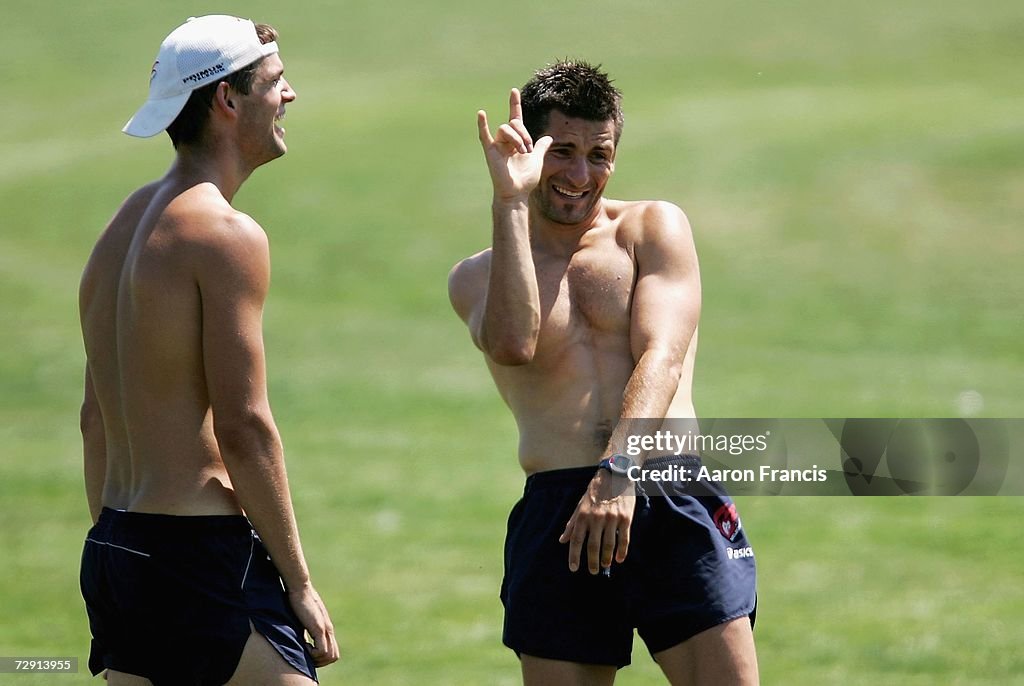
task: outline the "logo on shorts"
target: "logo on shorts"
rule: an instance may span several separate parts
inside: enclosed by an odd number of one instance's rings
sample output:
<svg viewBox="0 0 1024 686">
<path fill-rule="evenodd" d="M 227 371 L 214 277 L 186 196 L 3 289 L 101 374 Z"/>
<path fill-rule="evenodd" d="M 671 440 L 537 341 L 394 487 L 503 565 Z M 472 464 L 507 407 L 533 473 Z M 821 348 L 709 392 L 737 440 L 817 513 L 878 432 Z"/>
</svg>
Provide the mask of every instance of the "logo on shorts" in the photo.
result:
<svg viewBox="0 0 1024 686">
<path fill-rule="evenodd" d="M 717 510 L 713 516 L 713 520 L 720 533 L 730 542 L 734 541 L 740 530 L 741 524 L 735 505 L 731 503 L 725 503 Z"/>
</svg>

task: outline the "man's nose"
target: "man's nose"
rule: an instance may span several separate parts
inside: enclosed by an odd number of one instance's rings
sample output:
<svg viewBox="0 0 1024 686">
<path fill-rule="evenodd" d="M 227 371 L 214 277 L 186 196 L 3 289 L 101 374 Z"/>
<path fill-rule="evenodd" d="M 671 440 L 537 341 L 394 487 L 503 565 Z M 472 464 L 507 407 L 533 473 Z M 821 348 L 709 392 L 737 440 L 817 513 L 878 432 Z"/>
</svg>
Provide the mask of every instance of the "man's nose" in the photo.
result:
<svg viewBox="0 0 1024 686">
<path fill-rule="evenodd" d="M 568 180 L 572 182 L 574 186 L 581 187 L 587 183 L 588 177 L 587 163 L 585 158 L 581 156 L 575 156 L 569 162 L 565 170 L 565 174 Z"/>
<path fill-rule="evenodd" d="M 292 87 L 290 83 L 285 78 L 282 90 L 282 98 L 289 102 L 293 101 L 297 98 L 297 94 Z"/>
</svg>

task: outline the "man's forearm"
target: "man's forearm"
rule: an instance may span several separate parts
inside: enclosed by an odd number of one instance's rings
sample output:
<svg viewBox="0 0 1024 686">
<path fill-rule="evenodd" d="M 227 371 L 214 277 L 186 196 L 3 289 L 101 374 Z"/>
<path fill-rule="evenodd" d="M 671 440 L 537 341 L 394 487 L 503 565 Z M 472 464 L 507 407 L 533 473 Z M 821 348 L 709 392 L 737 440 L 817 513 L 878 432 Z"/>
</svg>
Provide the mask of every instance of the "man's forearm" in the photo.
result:
<svg viewBox="0 0 1024 686">
<path fill-rule="evenodd" d="M 677 390 L 682 373 L 683 362 L 666 350 L 648 350 L 641 356 L 626 386 L 621 417 L 613 432 L 603 457 L 626 453 L 629 435 L 650 435 L 660 429 Z M 637 461 L 642 464 L 643 459 Z"/>
<path fill-rule="evenodd" d="M 259 535 L 289 590 L 296 590 L 309 583 L 309 572 L 302 550 L 292 504 L 280 440 L 271 425 L 266 427 L 256 426 L 245 430 L 219 431 L 218 436 L 222 457 L 227 468 L 238 500 L 246 515 Z"/>
<path fill-rule="evenodd" d="M 492 253 L 486 301 L 481 333 L 481 344 L 492 359 L 500 364 L 520 364 L 530 361 L 535 351 L 540 325 L 539 293 L 529 237 L 529 205 L 526 199 L 514 201 L 500 201 L 496 199 L 492 206 L 494 228 L 493 232 Z"/>
</svg>

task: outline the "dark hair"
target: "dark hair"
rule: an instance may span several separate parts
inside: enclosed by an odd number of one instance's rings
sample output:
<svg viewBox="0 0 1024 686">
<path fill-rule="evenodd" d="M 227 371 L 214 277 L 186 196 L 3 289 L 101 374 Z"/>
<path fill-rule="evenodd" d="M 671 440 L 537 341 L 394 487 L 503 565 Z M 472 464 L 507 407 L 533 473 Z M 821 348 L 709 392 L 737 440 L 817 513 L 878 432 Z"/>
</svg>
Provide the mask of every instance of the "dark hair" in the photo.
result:
<svg viewBox="0 0 1024 686">
<path fill-rule="evenodd" d="M 200 140 L 208 120 L 216 90 L 221 82 L 225 82 L 233 89 L 243 94 L 250 93 L 255 74 L 265 58 L 261 58 L 215 82 L 206 85 L 193 91 L 182 110 L 166 130 L 175 148 L 182 144 L 191 144 Z M 255 24 L 256 32 L 261 43 L 266 44 L 277 40 L 278 36 L 276 29 L 266 24 Z"/>
<path fill-rule="evenodd" d="M 521 90 L 521 96 L 524 124 L 533 137 L 539 137 L 546 129 L 550 112 L 556 109 L 568 116 L 593 121 L 614 121 L 616 146 L 622 131 L 623 117 L 621 106 L 621 92 L 614 87 L 607 74 L 599 70 L 600 65 L 594 66 L 586 62 L 566 59 L 538 70 Z"/>
</svg>

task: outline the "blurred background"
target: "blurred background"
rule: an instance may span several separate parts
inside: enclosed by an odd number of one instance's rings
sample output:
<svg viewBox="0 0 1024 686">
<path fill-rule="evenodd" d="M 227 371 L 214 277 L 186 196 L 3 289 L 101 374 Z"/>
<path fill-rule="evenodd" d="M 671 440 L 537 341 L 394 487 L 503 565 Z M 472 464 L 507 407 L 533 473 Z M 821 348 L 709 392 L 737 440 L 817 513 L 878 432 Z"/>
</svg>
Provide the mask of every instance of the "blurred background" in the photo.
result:
<svg viewBox="0 0 1024 686">
<path fill-rule="evenodd" d="M 77 319 L 77 281 L 96 237 L 126 195 L 165 172 L 173 153 L 167 137 L 133 140 L 119 130 L 146 96 L 150 68 L 161 39 L 191 14 L 232 13 L 276 25 L 287 77 L 299 95 L 285 119 L 289 155 L 255 173 L 235 199 L 271 236 L 273 279 L 265 320 L 271 399 L 283 437 L 307 558 L 340 634 L 344 661 L 321 672 L 322 684 L 516 684 L 520 677 L 515 655 L 502 647 L 499 590 L 505 518 L 522 489 L 513 421 L 494 390 L 479 354 L 447 302 L 446 274 L 454 262 L 488 245 L 490 186 L 476 137 L 475 111 L 506 117 L 508 88 L 523 85 L 535 68 L 568 55 L 603 64 L 623 92 L 626 122 L 609 197 L 669 199 L 685 209 L 695 230 L 704 292 L 695 395 L 699 415 L 710 417 L 1023 417 L 1024 114 L 1021 77 L 1024 5 L 1009 0 L 834 3 L 664 0 L 477 3 L 273 2 L 1 2 L 7 26 L 0 50 L 5 83 L 0 155 L 0 656 L 79 656 L 79 676 L 0 675 L 0 683 L 85 683 L 89 634 L 76 577 L 87 522 L 78 421 L 84 359 Z M 1018 498 L 748 498 L 739 507 L 758 556 L 760 580 L 757 638 L 764 684 L 1024 684 L 1024 578 L 1015 541 L 1024 503 Z M 618 684 L 656 683 L 658 671 L 639 642 Z"/>
</svg>

